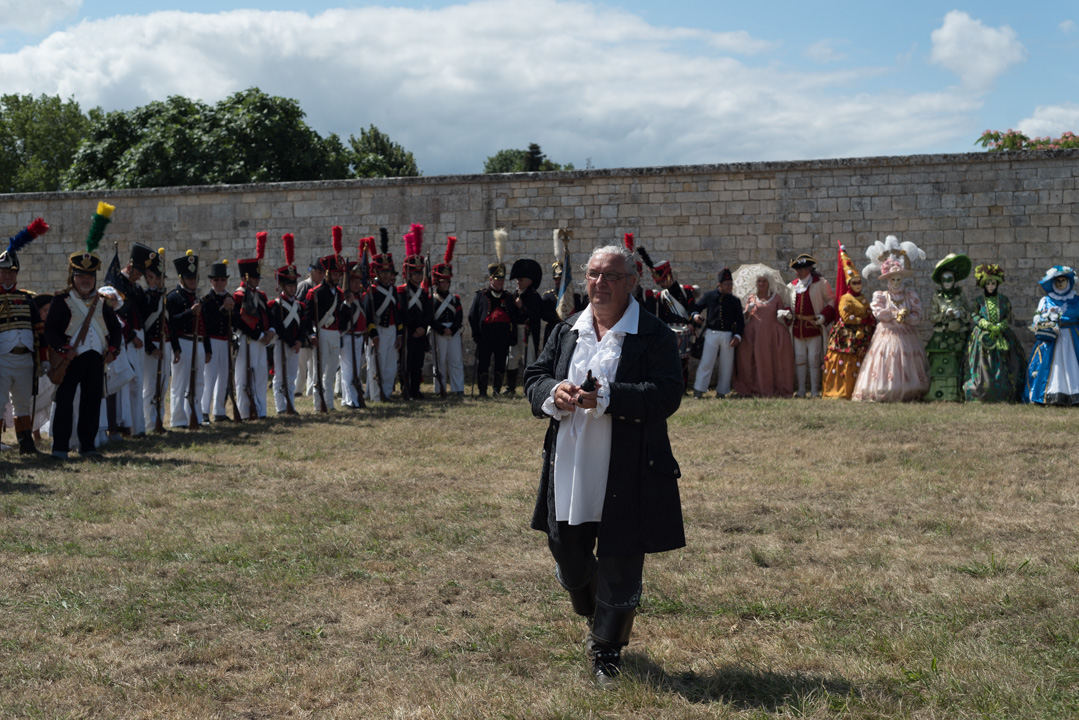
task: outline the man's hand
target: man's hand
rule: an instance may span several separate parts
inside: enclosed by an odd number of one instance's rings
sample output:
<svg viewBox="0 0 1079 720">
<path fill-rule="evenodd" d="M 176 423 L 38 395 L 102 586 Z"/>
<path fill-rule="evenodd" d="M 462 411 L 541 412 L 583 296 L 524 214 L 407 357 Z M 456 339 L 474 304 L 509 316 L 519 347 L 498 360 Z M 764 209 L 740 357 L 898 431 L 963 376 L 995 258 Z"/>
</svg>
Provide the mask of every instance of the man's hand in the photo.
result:
<svg viewBox="0 0 1079 720">
<path fill-rule="evenodd" d="M 207 365 L 211 363 L 212 357 L 212 352 L 206 352 L 205 354 L 205 358 L 204 363 L 207 364 Z"/>
<path fill-rule="evenodd" d="M 416 327 L 412 332 L 412 338 L 419 338 L 423 337 L 426 333 L 426 327 Z"/>
<path fill-rule="evenodd" d="M 151 352 L 150 355 L 155 359 L 160 359 L 164 356 L 162 350 L 159 348 Z"/>
<path fill-rule="evenodd" d="M 190 308 L 193 314 L 198 315 L 201 310 L 201 303 L 197 300 Z"/>
<path fill-rule="evenodd" d="M 275 337 L 275 331 L 270 328 L 263 336 L 259 341 L 264 345 L 268 345 L 274 341 Z"/>
<path fill-rule="evenodd" d="M 173 355 L 173 361 L 172 359 L 173 364 L 177 364 L 179 363 L 181 359 L 182 351 L 176 351 Z"/>
<path fill-rule="evenodd" d="M 226 296 L 226 299 L 222 302 L 222 307 L 225 311 L 230 312 L 235 308 L 235 302 L 231 296 Z"/>
<path fill-rule="evenodd" d="M 740 344 L 741 340 L 742 339 L 738 336 L 733 336 L 730 342 L 730 347 L 736 347 Z"/>
<path fill-rule="evenodd" d="M 395 350 L 400 351 L 403 341 L 403 336 L 397 335 L 395 342 Z"/>
<path fill-rule="evenodd" d="M 140 349 L 144 347 L 144 345 L 143 341 L 136 336 L 133 339 L 133 343 L 136 348 L 136 349 Z"/>
</svg>

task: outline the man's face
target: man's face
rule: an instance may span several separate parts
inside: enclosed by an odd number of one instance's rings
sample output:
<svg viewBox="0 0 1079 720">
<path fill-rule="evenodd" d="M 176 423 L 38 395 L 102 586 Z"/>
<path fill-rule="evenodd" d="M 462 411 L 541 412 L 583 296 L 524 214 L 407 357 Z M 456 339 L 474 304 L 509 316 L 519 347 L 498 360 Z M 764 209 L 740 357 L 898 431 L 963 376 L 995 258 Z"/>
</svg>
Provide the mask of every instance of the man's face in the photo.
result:
<svg viewBox="0 0 1079 720">
<path fill-rule="evenodd" d="M 797 276 L 799 280 L 804 280 L 810 276 L 812 272 L 812 266 L 806 266 L 804 267 L 800 267 L 795 270 Z"/>
<path fill-rule="evenodd" d="M 408 283 L 413 286 L 417 286 L 421 284 L 423 277 L 422 270 L 411 270 L 408 275 Z"/>
<path fill-rule="evenodd" d="M 350 275 L 349 280 L 349 290 L 354 294 L 359 295 L 363 290 L 363 282 L 361 277 L 354 275 Z"/>
<path fill-rule="evenodd" d="M 48 303 L 41 306 L 38 311 L 41 321 L 44 322 L 48 315 L 49 309 L 51 307 L 51 303 Z"/>
<path fill-rule="evenodd" d="M 325 272 L 322 268 L 311 269 L 310 273 L 311 279 L 314 284 L 321 284 L 325 277 Z"/>
<path fill-rule="evenodd" d="M 282 284 L 282 291 L 287 298 L 292 298 L 296 293 L 297 287 L 297 283 L 293 282 L 287 282 Z"/>
<path fill-rule="evenodd" d="M 228 278 L 211 278 L 211 284 L 214 292 L 220 295 L 227 292 L 227 286 Z"/>
<path fill-rule="evenodd" d="M 624 309 L 628 302 L 634 283 L 633 277 L 625 272 L 625 263 L 620 255 L 602 254 L 591 259 L 586 272 L 588 299 L 596 310 L 615 310 Z"/>
<path fill-rule="evenodd" d="M 253 289 L 258 288 L 260 280 L 260 277 L 253 277 L 249 276 L 245 278 L 244 283 L 246 287 Z"/>
<path fill-rule="evenodd" d="M 394 275 L 392 270 L 388 269 L 379 269 L 377 275 L 379 283 L 384 286 L 388 286 L 393 283 Z"/>
<path fill-rule="evenodd" d="M 197 286 L 197 278 L 193 277 L 182 277 L 181 280 L 181 286 L 190 291 L 194 291 Z"/>
<path fill-rule="evenodd" d="M 82 296 L 87 296 L 93 291 L 96 286 L 96 274 L 91 274 L 77 273 L 73 275 L 72 281 L 75 289 Z"/>
<path fill-rule="evenodd" d="M 719 283 L 718 287 L 720 294 L 731 294 L 733 290 L 733 280 L 726 280 Z M 767 287 L 764 289 L 767 290 Z"/>
<path fill-rule="evenodd" d="M 153 288 L 157 288 L 161 286 L 162 280 L 161 276 L 151 271 L 146 271 L 145 276 L 146 282 L 148 287 Z"/>
<path fill-rule="evenodd" d="M 450 278 L 444 278 L 442 279 L 438 279 L 436 285 L 439 294 L 444 295 L 448 293 L 450 285 Z"/>
<path fill-rule="evenodd" d="M 528 278 L 521 277 L 516 279 L 517 287 L 518 292 L 523 292 L 532 285 L 532 280 Z"/>
<path fill-rule="evenodd" d="M 661 277 L 660 279 L 656 281 L 658 286 L 662 289 L 668 289 L 673 283 L 673 275 L 668 274 Z"/>
<path fill-rule="evenodd" d="M 132 264 L 130 262 L 127 268 L 127 273 L 128 277 L 132 283 L 137 283 L 143 276 L 143 271 Z"/>
<path fill-rule="evenodd" d="M 497 292 L 501 292 L 504 290 L 505 278 L 490 278 L 490 285 L 491 289 Z"/>
<path fill-rule="evenodd" d="M 340 285 L 344 274 L 340 271 L 329 271 L 329 281 L 331 285 L 338 286 Z"/>
<path fill-rule="evenodd" d="M 0 285 L 7 287 L 14 286 L 17 281 L 18 274 L 17 271 L 11 268 L 0 269 Z"/>
</svg>

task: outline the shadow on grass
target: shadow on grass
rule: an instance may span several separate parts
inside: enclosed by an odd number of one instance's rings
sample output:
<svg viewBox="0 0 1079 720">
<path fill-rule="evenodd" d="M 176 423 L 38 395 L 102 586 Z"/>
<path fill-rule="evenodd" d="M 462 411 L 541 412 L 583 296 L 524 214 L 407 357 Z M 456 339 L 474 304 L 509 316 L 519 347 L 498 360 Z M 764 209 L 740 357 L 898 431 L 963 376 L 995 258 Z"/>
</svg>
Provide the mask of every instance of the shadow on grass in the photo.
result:
<svg viewBox="0 0 1079 720">
<path fill-rule="evenodd" d="M 748 669 L 731 665 L 715 667 L 712 672 L 705 674 L 690 671 L 669 673 L 649 658 L 630 652 L 623 657 L 623 670 L 626 676 L 655 687 L 661 691 L 675 693 L 692 703 L 705 703 L 722 702 L 738 709 L 753 709 L 774 712 L 784 708 L 802 708 L 809 704 L 828 703 L 828 698 L 844 698 L 858 693 L 854 686 L 846 680 L 798 673 L 786 674 Z"/>
</svg>

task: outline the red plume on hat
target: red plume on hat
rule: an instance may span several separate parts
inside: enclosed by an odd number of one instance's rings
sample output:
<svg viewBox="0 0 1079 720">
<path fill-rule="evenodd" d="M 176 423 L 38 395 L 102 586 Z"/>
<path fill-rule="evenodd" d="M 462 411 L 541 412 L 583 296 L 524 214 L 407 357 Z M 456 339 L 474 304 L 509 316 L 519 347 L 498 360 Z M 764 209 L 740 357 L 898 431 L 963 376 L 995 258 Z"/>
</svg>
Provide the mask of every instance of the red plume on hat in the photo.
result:
<svg viewBox="0 0 1079 720">
<path fill-rule="evenodd" d="M 256 233 L 256 259 L 260 261 L 264 258 L 267 243 L 268 233 L 264 231 Z"/>
<path fill-rule="evenodd" d="M 415 237 L 414 233 L 410 232 L 403 236 L 405 247 L 405 252 L 406 258 L 409 258 L 415 254 Z"/>
<path fill-rule="evenodd" d="M 332 237 L 332 247 L 335 255 L 340 255 L 343 249 L 342 238 L 343 229 L 339 226 L 333 226 L 331 231 Z"/>
<path fill-rule="evenodd" d="M 410 228 L 410 232 L 414 238 L 414 252 L 410 254 L 418 255 L 422 254 L 422 250 L 424 235 L 424 225 L 412 223 Z"/>
<path fill-rule="evenodd" d="M 629 252 L 633 254 L 635 247 L 635 242 L 633 233 L 624 233 L 624 245 Z"/>
<path fill-rule="evenodd" d="M 285 263 L 287 266 L 291 266 L 295 265 L 295 244 L 294 235 L 290 233 L 286 233 L 282 237 L 284 248 Z"/>
<path fill-rule="evenodd" d="M 444 257 L 444 262 L 449 263 L 452 261 L 453 253 L 457 240 L 456 236 L 448 236 L 446 249 Z"/>
</svg>

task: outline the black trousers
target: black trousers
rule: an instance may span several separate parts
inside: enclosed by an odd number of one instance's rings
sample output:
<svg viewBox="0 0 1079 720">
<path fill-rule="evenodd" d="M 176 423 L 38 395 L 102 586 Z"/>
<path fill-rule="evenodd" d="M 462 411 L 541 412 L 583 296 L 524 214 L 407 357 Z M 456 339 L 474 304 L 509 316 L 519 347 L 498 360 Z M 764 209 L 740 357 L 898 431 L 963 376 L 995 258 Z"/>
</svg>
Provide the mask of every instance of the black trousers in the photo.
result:
<svg viewBox="0 0 1079 720">
<path fill-rule="evenodd" d="M 583 587 L 591 582 L 593 575 L 597 575 L 596 604 L 618 610 L 631 610 L 639 604 L 642 585 L 644 555 L 598 557 L 594 554 L 599 524 L 594 522 L 574 525 L 559 521 L 558 526 L 558 542 L 548 537 L 549 548 L 557 565 L 558 580 L 568 590 Z"/>
<path fill-rule="evenodd" d="M 493 356 L 494 364 L 493 372 L 498 379 L 496 383 L 496 388 L 501 386 L 501 379 L 505 373 L 506 361 L 512 336 L 512 325 L 508 323 L 491 323 L 483 326 L 481 337 L 477 344 L 477 364 L 476 371 L 478 375 L 487 375 Z"/>
<path fill-rule="evenodd" d="M 427 337 L 413 338 L 410 333 L 406 339 L 407 345 L 407 367 L 403 377 L 407 378 L 409 395 L 414 397 L 419 393 L 422 380 L 422 375 L 427 348 Z"/>
<path fill-rule="evenodd" d="M 75 357 L 70 364 L 62 381 L 55 394 L 56 407 L 51 432 L 53 439 L 53 451 L 68 452 L 72 429 L 74 408 L 74 397 L 77 389 L 81 389 L 77 430 L 80 445 L 79 451 L 85 453 L 95 450 L 95 443 L 100 421 L 100 410 L 104 387 L 104 363 L 102 355 L 95 351 L 87 351 Z"/>
</svg>

